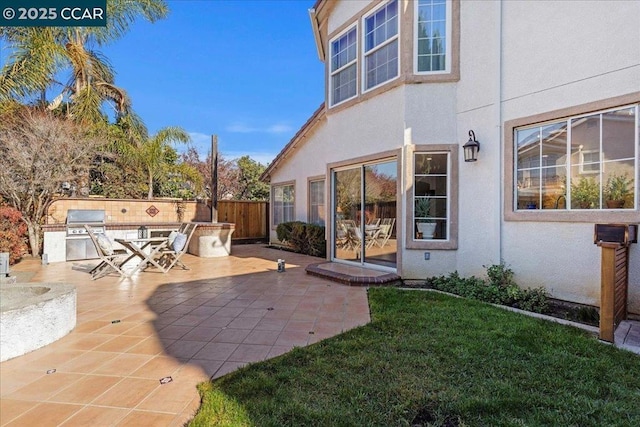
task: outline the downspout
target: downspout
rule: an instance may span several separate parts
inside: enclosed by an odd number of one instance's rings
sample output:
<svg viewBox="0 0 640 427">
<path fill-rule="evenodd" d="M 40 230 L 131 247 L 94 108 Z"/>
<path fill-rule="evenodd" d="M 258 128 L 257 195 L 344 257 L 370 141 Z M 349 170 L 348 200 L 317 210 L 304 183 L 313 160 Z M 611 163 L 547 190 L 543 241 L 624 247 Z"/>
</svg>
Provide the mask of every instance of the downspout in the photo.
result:
<svg viewBox="0 0 640 427">
<path fill-rule="evenodd" d="M 324 48 L 322 42 L 320 33 L 319 24 L 315 8 L 308 9 L 308 11 L 311 23 L 318 56 L 321 62 L 324 62 L 325 58 Z"/>
<path fill-rule="evenodd" d="M 499 185 L 500 193 L 498 210 L 500 219 L 499 232 L 499 262 L 502 262 L 504 251 L 504 212 L 505 188 L 510 188 L 510 183 L 505 183 L 508 185 L 503 185 L 505 173 L 504 151 L 505 151 L 504 143 L 503 110 L 502 100 L 503 96 L 503 71 L 503 35 L 502 31 L 503 27 L 503 1 L 499 0 L 499 4 L 497 33 L 498 39 L 498 69 L 497 102 L 497 117 L 499 132 L 499 166 L 500 164 Z"/>
</svg>

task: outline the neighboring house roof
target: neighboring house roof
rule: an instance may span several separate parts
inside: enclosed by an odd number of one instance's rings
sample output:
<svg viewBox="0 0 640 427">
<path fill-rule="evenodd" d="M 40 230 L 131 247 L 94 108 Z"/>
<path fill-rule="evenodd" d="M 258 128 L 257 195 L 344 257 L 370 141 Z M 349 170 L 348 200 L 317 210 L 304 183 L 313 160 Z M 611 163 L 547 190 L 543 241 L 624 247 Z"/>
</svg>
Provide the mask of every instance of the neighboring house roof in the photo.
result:
<svg viewBox="0 0 640 427">
<path fill-rule="evenodd" d="M 278 168 L 278 167 L 289 155 L 293 150 L 306 142 L 306 135 L 314 129 L 315 125 L 325 118 L 325 103 L 323 102 L 320 106 L 302 126 L 298 131 L 282 150 L 278 154 L 265 170 L 260 177 L 260 180 L 264 182 L 269 182 L 271 173 Z"/>
</svg>

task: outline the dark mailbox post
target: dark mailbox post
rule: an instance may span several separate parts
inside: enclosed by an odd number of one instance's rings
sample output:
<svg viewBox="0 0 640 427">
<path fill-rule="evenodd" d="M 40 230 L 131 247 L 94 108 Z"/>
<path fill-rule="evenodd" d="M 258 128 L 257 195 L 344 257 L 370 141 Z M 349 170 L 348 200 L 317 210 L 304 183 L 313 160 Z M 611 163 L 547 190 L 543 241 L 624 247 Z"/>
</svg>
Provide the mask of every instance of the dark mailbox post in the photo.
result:
<svg viewBox="0 0 640 427">
<path fill-rule="evenodd" d="M 638 229 L 638 224 L 595 224 L 594 241 L 595 245 L 601 242 L 615 243 L 619 243 L 626 246 L 631 243 L 637 243 Z"/>
</svg>

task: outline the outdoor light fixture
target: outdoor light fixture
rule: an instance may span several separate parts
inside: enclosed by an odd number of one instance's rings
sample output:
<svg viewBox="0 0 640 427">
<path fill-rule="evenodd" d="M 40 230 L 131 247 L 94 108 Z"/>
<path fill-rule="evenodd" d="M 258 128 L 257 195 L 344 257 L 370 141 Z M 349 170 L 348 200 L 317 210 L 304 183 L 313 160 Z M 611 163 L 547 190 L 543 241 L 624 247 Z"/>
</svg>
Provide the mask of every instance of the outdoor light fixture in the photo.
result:
<svg viewBox="0 0 640 427">
<path fill-rule="evenodd" d="M 469 140 L 463 145 L 465 162 L 473 162 L 477 161 L 477 154 L 480 150 L 480 143 L 476 139 L 475 134 L 473 130 L 469 130 Z"/>
</svg>

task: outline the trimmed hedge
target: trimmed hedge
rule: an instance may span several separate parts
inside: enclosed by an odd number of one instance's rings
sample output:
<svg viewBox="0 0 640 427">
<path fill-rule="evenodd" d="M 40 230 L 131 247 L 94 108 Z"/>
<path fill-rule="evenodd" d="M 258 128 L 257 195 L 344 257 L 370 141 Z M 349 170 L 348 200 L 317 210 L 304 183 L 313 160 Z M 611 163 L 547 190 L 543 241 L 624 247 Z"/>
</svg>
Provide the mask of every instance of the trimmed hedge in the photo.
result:
<svg viewBox="0 0 640 427">
<path fill-rule="evenodd" d="M 293 221 L 279 224 L 276 229 L 277 237 L 279 241 L 287 244 L 289 248 L 296 252 L 308 255 L 322 257 L 326 257 L 325 227 L 314 224 L 305 223 L 300 221 Z"/>
</svg>

